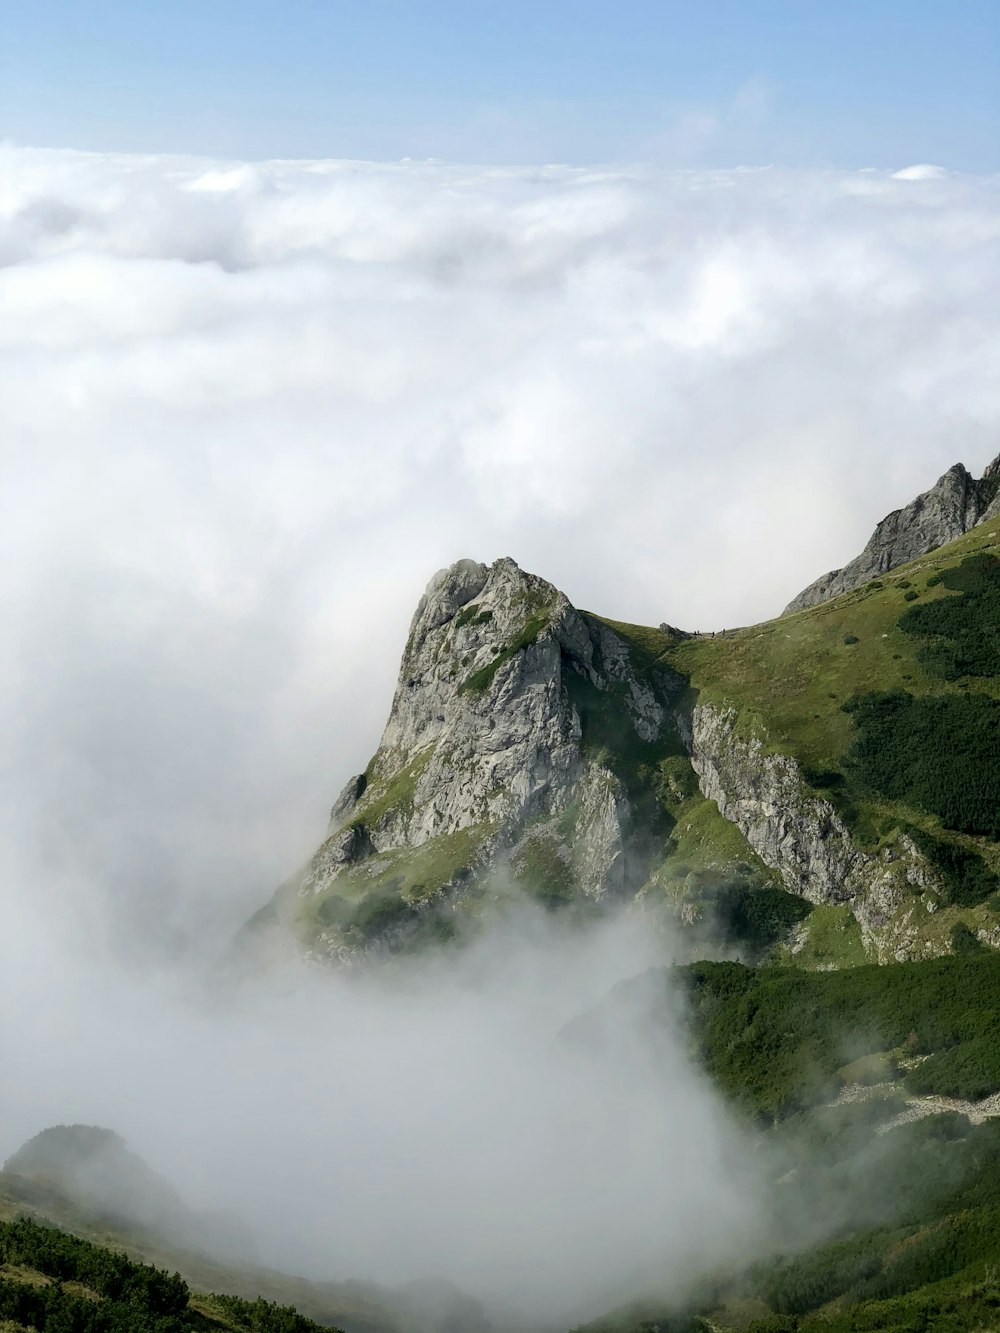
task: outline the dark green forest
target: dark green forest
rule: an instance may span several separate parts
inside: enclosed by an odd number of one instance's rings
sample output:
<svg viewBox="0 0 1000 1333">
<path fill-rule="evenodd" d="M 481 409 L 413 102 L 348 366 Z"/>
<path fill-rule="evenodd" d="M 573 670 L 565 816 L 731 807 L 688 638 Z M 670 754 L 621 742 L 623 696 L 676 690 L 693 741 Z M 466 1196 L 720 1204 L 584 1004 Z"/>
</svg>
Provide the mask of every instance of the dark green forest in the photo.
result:
<svg viewBox="0 0 1000 1333">
<path fill-rule="evenodd" d="M 919 1060 L 903 1077 L 913 1091 L 965 1098 L 980 1097 L 1000 1089 L 1000 954 L 983 951 L 916 962 L 817 972 L 791 967 L 748 967 L 735 963 L 699 963 L 681 970 L 690 999 L 692 1038 L 696 1053 L 733 1102 L 762 1122 L 772 1122 L 804 1109 L 838 1089 L 837 1070 L 864 1055 L 884 1051 Z"/>
</svg>

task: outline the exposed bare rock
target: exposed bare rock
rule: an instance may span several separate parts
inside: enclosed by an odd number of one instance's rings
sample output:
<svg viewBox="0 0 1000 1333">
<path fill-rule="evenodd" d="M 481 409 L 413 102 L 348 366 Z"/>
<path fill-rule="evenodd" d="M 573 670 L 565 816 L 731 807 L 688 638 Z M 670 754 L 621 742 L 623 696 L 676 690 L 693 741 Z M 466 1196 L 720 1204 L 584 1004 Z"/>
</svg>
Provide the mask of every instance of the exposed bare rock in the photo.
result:
<svg viewBox="0 0 1000 1333">
<path fill-rule="evenodd" d="M 375 920 L 381 933 L 413 924 L 397 907 L 400 901 L 417 911 L 442 895 L 462 896 L 490 871 L 500 873 L 530 829 L 546 826 L 552 854 L 571 865 L 575 892 L 597 899 L 636 890 L 644 875 L 629 845 L 634 816 L 629 792 L 608 752 L 584 736 L 588 711 L 609 714 L 615 742 L 651 745 L 676 735 L 670 700 L 682 683 L 671 672 L 639 673 L 623 640 L 596 618 L 583 616 L 551 583 L 522 571 L 511 559 L 501 559 L 488 566 L 464 560 L 433 576 L 411 623 L 389 719 L 367 772 L 350 780 L 334 804 L 328 836 L 302 872 L 278 896 L 284 902 L 313 903 L 319 952 L 340 956 L 357 920 L 354 903 L 385 898 L 385 921 Z"/>
<path fill-rule="evenodd" d="M 685 725 L 691 759 L 703 794 L 715 801 L 724 817 L 734 822 L 764 863 L 779 873 L 787 889 L 816 904 L 848 904 L 861 925 L 866 947 L 881 962 L 908 958 L 917 936 L 913 913 L 932 911 L 939 886 L 932 870 L 911 839 L 903 835 L 875 852 L 859 846 L 830 802 L 808 786 L 795 759 L 769 752 L 761 736 L 740 734 L 736 710 L 698 704 Z"/>
<path fill-rule="evenodd" d="M 863 585 L 872 579 L 954 540 L 982 521 L 1000 514 L 1000 459 L 999 455 L 988 467 L 980 479 L 974 479 L 962 464 L 955 464 L 931 488 L 903 508 L 892 512 L 881 521 L 861 554 L 843 568 L 831 571 L 813 582 L 787 605 L 784 614 L 812 606 Z"/>
</svg>

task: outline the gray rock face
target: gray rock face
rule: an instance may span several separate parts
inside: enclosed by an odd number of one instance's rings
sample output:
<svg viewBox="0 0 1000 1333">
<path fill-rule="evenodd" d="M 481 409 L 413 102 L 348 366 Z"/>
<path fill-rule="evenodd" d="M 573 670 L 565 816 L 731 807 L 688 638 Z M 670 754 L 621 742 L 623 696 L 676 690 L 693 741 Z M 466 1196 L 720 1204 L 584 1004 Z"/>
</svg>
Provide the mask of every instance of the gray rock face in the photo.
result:
<svg viewBox="0 0 1000 1333">
<path fill-rule="evenodd" d="M 935 910 L 938 884 L 929 865 L 909 838 L 899 836 L 893 844 L 871 853 L 857 845 L 831 803 L 808 787 L 794 758 L 768 752 L 760 737 L 740 735 L 735 710 L 698 704 L 684 727 L 691 758 L 703 794 L 717 803 L 721 813 L 735 824 L 766 865 L 779 873 L 787 889 L 816 904 L 848 904 L 860 923 L 865 944 L 878 961 L 901 961 L 909 957 L 917 934 L 913 914 Z"/>
<path fill-rule="evenodd" d="M 581 782 L 608 786 L 610 773 L 583 756 L 579 714 L 562 686 L 569 671 L 605 692 L 615 684 L 625 686 L 623 723 L 645 739 L 655 739 L 668 720 L 661 702 L 635 679 L 625 646 L 612 632 L 584 619 L 550 583 L 521 571 L 511 559 L 501 559 L 488 568 L 463 561 L 433 578 L 412 622 L 389 719 L 360 798 L 339 813 L 341 818 L 371 810 L 388 785 L 408 768 L 412 771 L 412 796 L 365 821 L 374 846 L 416 846 L 472 825 L 511 826 L 560 811 Z"/>
<path fill-rule="evenodd" d="M 976 481 L 962 464 L 953 465 L 932 487 L 905 507 L 889 514 L 880 522 L 862 553 L 842 569 L 831 571 L 813 582 L 788 604 L 783 614 L 810 607 L 858 587 L 872 579 L 956 539 L 980 522 L 1000 514 L 1000 459 L 999 455 Z"/>
<path fill-rule="evenodd" d="M 380 885 L 401 854 L 450 848 L 462 834 L 462 878 L 456 881 L 446 855 L 436 882 L 421 883 L 421 892 L 447 892 L 466 882 L 472 869 L 495 868 L 516 856 L 521 839 L 546 830 L 555 854 L 571 860 L 575 887 L 595 899 L 637 887 L 628 849 L 633 813 L 626 788 L 605 753 L 584 738 L 584 696 L 592 707 L 614 710 L 614 729 L 625 743 L 653 743 L 675 730 L 669 694 L 681 682 L 664 671 L 656 687 L 635 671 L 626 644 L 599 620 L 583 616 L 550 584 L 503 558 L 488 566 L 463 560 L 432 578 L 412 620 L 389 718 L 377 750 L 365 774 L 349 780 L 334 806 L 327 838 L 293 885 L 298 900 L 320 898 L 349 885 L 351 893 Z M 337 929 L 330 929 L 328 944 L 336 948 Z"/>
</svg>

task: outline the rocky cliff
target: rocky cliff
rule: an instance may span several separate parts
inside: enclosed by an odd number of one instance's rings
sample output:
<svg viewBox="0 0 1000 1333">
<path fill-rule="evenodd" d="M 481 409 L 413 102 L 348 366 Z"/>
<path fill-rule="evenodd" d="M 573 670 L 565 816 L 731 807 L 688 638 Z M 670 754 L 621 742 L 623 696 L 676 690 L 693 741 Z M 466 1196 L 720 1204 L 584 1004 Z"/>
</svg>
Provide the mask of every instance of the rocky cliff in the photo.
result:
<svg viewBox="0 0 1000 1333">
<path fill-rule="evenodd" d="M 593 901 L 633 894 L 648 877 L 649 863 L 663 852 L 649 819 L 638 769 L 680 749 L 672 708 L 684 681 L 665 666 L 654 670 L 637 665 L 623 640 L 596 618 L 579 613 L 552 585 L 503 558 L 490 566 L 464 560 L 433 577 L 411 623 L 389 719 L 378 748 L 364 773 L 350 779 L 334 806 L 327 838 L 301 874 L 280 891 L 275 909 L 304 936 L 312 953 L 346 958 L 374 944 L 452 929 L 457 909 L 472 910 L 510 884 L 548 900 L 577 897 Z"/>
<path fill-rule="evenodd" d="M 741 735 L 737 710 L 698 704 L 684 724 L 692 762 L 704 795 L 717 803 L 721 815 L 734 823 L 766 865 L 778 872 L 786 889 L 817 905 L 848 906 L 858 922 L 867 955 L 878 962 L 899 961 L 928 952 L 920 943 L 922 920 L 938 909 L 942 887 L 928 862 L 911 839 L 899 831 L 875 851 L 859 845 L 830 801 L 811 786 L 795 758 L 770 752 L 760 735 Z"/>
<path fill-rule="evenodd" d="M 954 540 L 982 521 L 1000 515 L 1000 459 L 998 455 L 977 481 L 960 462 L 953 466 L 928 490 L 903 508 L 892 512 L 881 521 L 861 554 L 841 569 L 831 571 L 817 579 L 794 598 L 785 609 L 785 614 L 813 606 L 863 585 L 869 581 Z"/>
<path fill-rule="evenodd" d="M 551 909 L 597 910 L 604 904 L 668 905 L 683 921 L 714 925 L 742 949 L 740 930 L 759 948 L 796 926 L 795 943 L 816 966 L 870 958 L 879 962 L 948 951 L 956 927 L 993 946 L 1000 940 L 1000 849 L 986 808 L 1000 772 L 980 743 L 983 726 L 1000 728 L 1000 657 L 979 631 L 1000 590 L 1000 460 L 977 482 L 955 467 L 928 493 L 884 521 L 869 546 L 867 571 L 894 566 L 893 578 L 871 579 L 789 617 L 713 637 L 625 624 L 578 610 L 555 587 L 504 558 L 488 566 L 464 559 L 433 577 L 413 616 L 387 725 L 366 771 L 350 779 L 334 805 L 325 841 L 254 922 L 254 932 L 278 924 L 309 956 L 350 961 L 362 954 L 447 939 L 500 901 L 525 894 Z M 948 757 L 958 785 L 981 791 L 987 805 L 957 817 L 959 790 L 942 803 L 933 790 L 911 793 L 896 771 L 874 778 L 858 747 L 883 701 L 904 721 L 915 697 L 934 700 L 913 734 L 893 733 L 904 768 L 921 758 L 914 745 Z M 834 917 L 844 937 L 833 951 L 816 943 Z M 979 757 L 975 774 L 952 761 L 960 744 Z M 950 546 L 922 549 L 959 529 Z M 955 675 L 960 662 L 975 664 L 973 676 Z M 943 617 L 932 608 L 954 597 Z"/>
</svg>

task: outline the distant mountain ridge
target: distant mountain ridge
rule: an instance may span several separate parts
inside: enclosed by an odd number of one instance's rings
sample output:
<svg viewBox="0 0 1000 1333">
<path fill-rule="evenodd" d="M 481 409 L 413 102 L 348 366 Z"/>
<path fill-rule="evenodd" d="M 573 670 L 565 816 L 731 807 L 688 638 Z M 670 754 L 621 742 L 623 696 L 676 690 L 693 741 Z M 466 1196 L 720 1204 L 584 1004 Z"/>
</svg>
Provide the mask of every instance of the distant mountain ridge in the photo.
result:
<svg viewBox="0 0 1000 1333">
<path fill-rule="evenodd" d="M 392 1288 L 361 1280 L 310 1280 L 257 1263 L 251 1234 L 235 1230 L 227 1216 L 198 1213 L 188 1207 L 171 1185 L 134 1152 L 119 1134 L 104 1127 L 78 1124 L 50 1126 L 25 1142 L 0 1169 L 0 1226 L 19 1217 L 45 1222 L 140 1261 L 177 1270 L 196 1292 L 215 1293 L 210 1302 L 235 1297 L 253 1302 L 259 1298 L 296 1308 L 320 1325 L 340 1328 L 345 1333 L 485 1333 L 490 1326 L 480 1303 L 444 1279 L 423 1279 Z M 247 1327 L 255 1333 L 285 1333 L 314 1328 L 311 1322 L 262 1313 L 251 1311 Z M 243 1329 L 244 1324 L 219 1317 L 225 1330 Z M 0 1282 L 3 1277 L 3 1238 L 0 1234 Z M 139 1315 L 130 1328 L 146 1328 Z M 7 1328 L 0 1311 L 0 1328 Z"/>
<path fill-rule="evenodd" d="M 906 506 L 887 515 L 878 525 L 862 553 L 842 568 L 825 573 L 792 599 L 783 614 L 807 608 L 861 586 L 872 579 L 954 540 L 978 524 L 1000 514 L 1000 458 L 999 454 L 986 468 L 981 478 L 975 479 L 963 464 L 957 463 L 941 476 L 932 488 L 918 496 Z"/>
<path fill-rule="evenodd" d="M 110 1218 L 121 1218 L 140 1225 L 153 1224 L 169 1234 L 191 1229 L 193 1216 L 171 1185 L 155 1173 L 142 1159 L 130 1151 L 122 1137 L 107 1128 L 78 1124 L 49 1127 L 28 1141 L 4 1163 L 3 1172 L 55 1189 L 73 1203 L 87 1206 L 92 1213 Z"/>
</svg>

